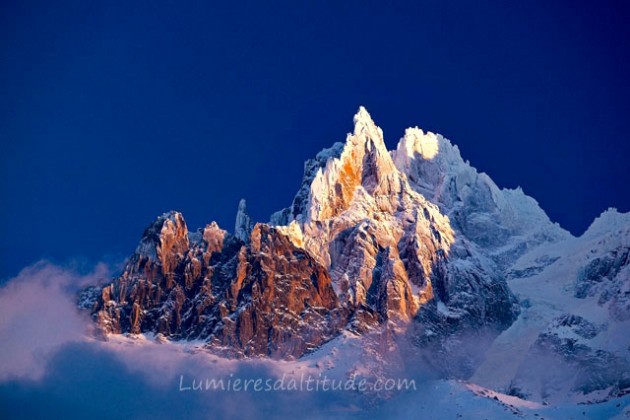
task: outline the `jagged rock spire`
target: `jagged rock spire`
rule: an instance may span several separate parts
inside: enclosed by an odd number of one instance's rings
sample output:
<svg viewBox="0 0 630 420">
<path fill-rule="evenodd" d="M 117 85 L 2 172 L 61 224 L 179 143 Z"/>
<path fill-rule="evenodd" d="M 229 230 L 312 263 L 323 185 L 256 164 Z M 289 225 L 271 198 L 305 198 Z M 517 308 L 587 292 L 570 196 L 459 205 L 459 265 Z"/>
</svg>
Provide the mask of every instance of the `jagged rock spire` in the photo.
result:
<svg viewBox="0 0 630 420">
<path fill-rule="evenodd" d="M 354 132 L 348 135 L 342 151 L 338 157 L 331 158 L 317 173 L 310 186 L 310 205 L 308 209 L 310 220 L 325 220 L 340 214 L 350 206 L 358 189 L 362 188 L 364 192 L 374 197 L 396 196 L 400 191 L 400 180 L 398 172 L 385 145 L 381 128 L 376 125 L 367 111 L 364 107 L 360 107 L 354 118 Z"/>
<path fill-rule="evenodd" d="M 235 222 L 235 226 L 234 235 L 238 238 L 245 242 L 249 240 L 253 225 L 249 216 L 247 212 L 246 203 L 246 199 L 241 199 L 239 203 L 238 209 Z"/>
<path fill-rule="evenodd" d="M 179 255 L 180 259 L 186 253 L 189 247 L 188 229 L 182 214 L 176 211 L 171 211 L 161 215 L 145 229 L 142 239 L 136 250 L 137 255 L 148 257 L 160 262 L 166 266 L 169 266 L 164 260 L 165 256 L 173 254 Z"/>
</svg>

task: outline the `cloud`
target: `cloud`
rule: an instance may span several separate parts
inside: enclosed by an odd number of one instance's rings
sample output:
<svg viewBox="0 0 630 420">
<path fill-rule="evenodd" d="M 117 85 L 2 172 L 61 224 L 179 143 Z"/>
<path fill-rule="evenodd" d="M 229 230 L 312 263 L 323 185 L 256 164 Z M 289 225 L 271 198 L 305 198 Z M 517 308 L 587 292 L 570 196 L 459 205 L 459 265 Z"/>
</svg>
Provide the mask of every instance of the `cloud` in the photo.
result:
<svg viewBox="0 0 630 420">
<path fill-rule="evenodd" d="M 109 277 L 107 266 L 100 264 L 90 273 L 82 275 L 72 269 L 65 269 L 46 262 L 41 262 L 23 270 L 0 289 L 0 368 L 0 381 L 12 378 L 41 379 L 48 357 L 66 343 L 83 340 L 90 331 L 90 323 L 86 314 L 79 312 L 71 297 L 80 288 L 90 283 L 94 284 L 100 279 Z"/>
</svg>

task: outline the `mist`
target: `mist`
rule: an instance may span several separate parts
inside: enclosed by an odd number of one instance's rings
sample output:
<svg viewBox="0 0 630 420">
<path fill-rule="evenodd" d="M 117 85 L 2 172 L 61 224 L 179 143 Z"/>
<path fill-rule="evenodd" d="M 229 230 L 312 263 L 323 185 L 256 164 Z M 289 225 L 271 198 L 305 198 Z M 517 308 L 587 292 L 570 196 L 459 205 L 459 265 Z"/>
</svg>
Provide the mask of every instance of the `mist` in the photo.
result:
<svg viewBox="0 0 630 420">
<path fill-rule="evenodd" d="M 240 361 L 223 359 L 201 350 L 202 343 L 163 343 L 142 337 L 135 338 L 115 337 L 102 341 L 94 338 L 92 321 L 86 311 L 79 311 L 76 306 L 77 291 L 84 286 L 98 283 L 110 275 L 108 268 L 100 263 L 91 273 L 83 274 L 72 268 L 60 267 L 44 261 L 23 270 L 0 290 L 0 413 L 9 418 L 47 418 L 54 413 L 55 417 L 72 418 L 97 417 L 171 418 L 175 417 L 210 418 L 294 417 L 319 418 L 332 415 L 357 418 L 365 414 L 358 406 L 365 403 L 365 397 L 354 391 L 345 392 L 255 391 L 234 392 L 202 389 L 197 391 L 185 389 L 193 380 L 199 382 L 215 379 L 249 379 L 278 380 L 288 373 L 295 374 L 295 369 L 303 369 L 306 374 L 317 374 L 307 363 L 299 364 L 259 359 Z"/>
</svg>

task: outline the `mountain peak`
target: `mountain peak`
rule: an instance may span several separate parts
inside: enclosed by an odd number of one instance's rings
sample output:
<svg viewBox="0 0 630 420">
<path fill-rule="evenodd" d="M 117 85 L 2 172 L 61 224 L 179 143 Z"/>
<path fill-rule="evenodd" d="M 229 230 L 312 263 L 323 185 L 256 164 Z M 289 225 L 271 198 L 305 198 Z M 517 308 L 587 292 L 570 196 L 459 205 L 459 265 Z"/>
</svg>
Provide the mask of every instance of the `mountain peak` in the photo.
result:
<svg viewBox="0 0 630 420">
<path fill-rule="evenodd" d="M 347 135 L 346 141 L 339 156 L 332 156 L 327 160 L 326 164 L 319 169 L 310 186 L 310 197 L 309 215 L 311 220 L 324 220 L 340 214 L 350 206 L 358 189 L 362 189 L 368 194 L 374 196 L 390 196 L 400 191 L 400 181 L 394 163 L 385 145 L 382 130 L 376 125 L 367 111 L 364 107 L 360 107 L 354 118 L 354 132 Z"/>
<path fill-rule="evenodd" d="M 601 344 L 621 336 L 630 314 L 628 286 L 630 216 L 611 209 L 601 215 L 582 238 L 575 238 L 550 221 L 537 202 L 519 190 L 500 189 L 490 178 L 462 159 L 458 148 L 442 136 L 413 127 L 407 129 L 396 150 L 387 152 L 381 131 L 363 106 L 354 117 L 354 132 L 305 163 L 303 182 L 291 206 L 273 215 L 271 224 L 251 223 L 244 199 L 238 203 L 234 237 L 213 223 L 190 235 L 181 213 L 171 212 L 161 216 L 147 228 L 136 253 L 129 259 L 121 275 L 102 288 L 89 306 L 100 330 L 109 333 L 154 333 L 173 339 L 203 340 L 205 350 L 232 357 L 267 356 L 291 359 L 306 355 L 330 340 L 348 332 L 389 351 L 389 342 L 408 342 L 412 354 L 426 355 L 421 362 L 448 378 L 488 378 L 484 372 L 507 372 L 495 383 L 503 389 L 527 389 L 528 395 L 537 392 L 539 382 L 519 373 L 540 361 L 540 350 L 549 351 L 553 359 L 587 374 L 570 389 L 606 391 L 627 382 L 628 363 L 617 356 L 619 346 L 600 348 Z M 603 310 L 608 311 L 610 324 L 601 324 Z M 513 339 L 516 346 L 506 353 L 505 343 Z M 539 397 L 546 398 L 548 386 L 543 385 Z M 524 299 L 521 307 L 511 287 Z M 512 355 L 517 364 L 502 364 Z M 469 347 L 465 337 L 475 337 Z"/>
<path fill-rule="evenodd" d="M 399 147 L 405 150 L 407 156 L 413 156 L 416 154 L 427 160 L 432 160 L 438 155 L 439 149 L 439 145 L 438 136 L 431 132 L 425 132 L 416 126 L 417 127 L 411 127 L 406 129 L 404 136 L 399 145 Z"/>
<path fill-rule="evenodd" d="M 360 106 L 358 110 L 354 116 L 353 121 L 355 125 L 355 134 L 357 133 L 357 129 L 367 126 L 376 126 L 371 116 L 367 110 L 364 106 Z"/>
<path fill-rule="evenodd" d="M 365 107 L 361 106 L 353 118 L 354 128 L 354 132 L 347 137 L 346 144 L 351 144 L 359 146 L 365 146 L 369 151 L 373 147 L 382 151 L 387 151 L 384 141 L 383 132 L 376 124 Z"/>
<path fill-rule="evenodd" d="M 188 232 L 186 224 L 182 214 L 176 211 L 169 211 L 157 217 L 145 230 L 141 241 L 137 248 L 136 253 L 156 259 L 159 257 L 159 252 L 164 246 L 164 242 L 168 242 L 174 237 L 179 237 L 182 241 L 187 242 L 187 238 Z"/>
<path fill-rule="evenodd" d="M 630 225 L 630 213 L 621 213 L 615 208 L 609 208 L 602 212 L 591 224 L 584 234 L 587 237 L 592 237 L 617 231 Z"/>
</svg>

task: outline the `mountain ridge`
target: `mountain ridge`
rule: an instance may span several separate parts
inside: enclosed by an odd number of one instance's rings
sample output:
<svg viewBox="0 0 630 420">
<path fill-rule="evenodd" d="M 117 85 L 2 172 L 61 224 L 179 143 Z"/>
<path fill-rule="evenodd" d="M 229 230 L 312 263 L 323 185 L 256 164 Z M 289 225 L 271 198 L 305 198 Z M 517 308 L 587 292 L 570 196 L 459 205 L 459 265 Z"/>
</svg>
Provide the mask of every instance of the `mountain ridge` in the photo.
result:
<svg viewBox="0 0 630 420">
<path fill-rule="evenodd" d="M 204 339 L 208 351 L 232 357 L 260 356 L 287 359 L 300 358 L 347 330 L 359 334 L 378 331 L 408 338 L 413 345 L 433 355 L 425 362 L 446 377 L 469 378 L 485 366 L 485 352 L 494 350 L 497 338 L 508 332 L 529 310 L 510 288 L 514 280 L 540 275 L 568 256 L 541 255 L 529 263 L 528 256 L 578 239 L 549 219 L 537 202 L 519 189 L 499 189 L 491 179 L 462 159 L 458 147 L 442 136 L 415 127 L 407 129 L 394 150 L 387 151 L 382 132 L 363 106 L 354 117 L 354 129 L 343 142 L 338 142 L 305 163 L 303 181 L 290 206 L 273 214 L 269 223 L 252 223 L 243 200 L 239 203 L 233 235 L 213 223 L 191 234 L 180 212 L 164 213 L 145 230 L 142 241 L 114 282 L 83 294 L 80 306 L 89 308 L 102 333 L 152 333 L 173 339 Z M 591 235 L 609 231 L 608 225 L 628 226 L 627 216 L 605 213 L 593 222 Z M 472 335 L 478 338 L 475 348 L 452 349 Z M 612 283 L 623 292 L 623 279 Z M 629 262 L 622 260 L 622 276 Z"/>
</svg>

